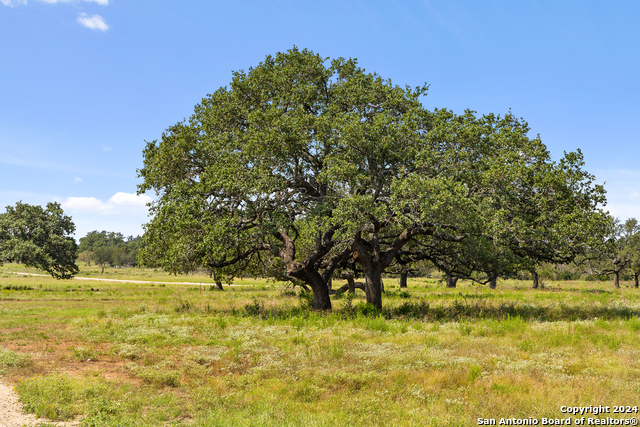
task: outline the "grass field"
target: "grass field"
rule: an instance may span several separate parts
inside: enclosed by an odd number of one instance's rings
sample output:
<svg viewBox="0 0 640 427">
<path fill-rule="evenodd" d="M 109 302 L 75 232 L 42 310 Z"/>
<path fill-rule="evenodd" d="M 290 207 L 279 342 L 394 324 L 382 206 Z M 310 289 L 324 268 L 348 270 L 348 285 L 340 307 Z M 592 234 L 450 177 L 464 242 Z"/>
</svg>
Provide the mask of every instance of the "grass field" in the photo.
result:
<svg viewBox="0 0 640 427">
<path fill-rule="evenodd" d="M 461 281 L 456 289 L 448 289 L 437 279 L 410 280 L 407 291 L 399 289 L 397 279 L 386 279 L 385 308 L 381 314 L 364 304 L 363 294 L 335 299 L 333 313 L 314 313 L 292 289 L 265 280 L 241 279 L 223 292 L 212 290 L 208 276 L 171 276 L 151 270 L 107 268 L 102 276 L 97 267 L 82 266 L 80 276 L 149 281 L 204 283 L 200 285 L 73 281 L 58 281 L 44 277 L 17 276 L 12 272 L 39 272 L 8 263 L 0 268 L 0 375 L 4 382 L 12 383 L 29 411 L 54 421 L 82 417 L 82 426 L 478 426 L 478 419 L 520 418 L 542 420 L 575 417 L 560 411 L 561 406 L 609 405 L 612 412 L 589 417 L 626 419 L 640 415 L 613 413 L 613 406 L 638 406 L 640 393 L 640 292 L 626 283 L 617 291 L 607 282 L 549 282 L 541 290 L 530 290 L 528 282 L 502 281 L 496 291 Z"/>
</svg>

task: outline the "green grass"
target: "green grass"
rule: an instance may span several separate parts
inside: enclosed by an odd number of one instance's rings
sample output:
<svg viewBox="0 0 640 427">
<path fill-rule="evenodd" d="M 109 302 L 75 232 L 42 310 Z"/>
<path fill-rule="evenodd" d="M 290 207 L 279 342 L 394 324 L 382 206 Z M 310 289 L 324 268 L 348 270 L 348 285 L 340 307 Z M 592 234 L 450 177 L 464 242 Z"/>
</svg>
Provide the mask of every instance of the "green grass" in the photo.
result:
<svg viewBox="0 0 640 427">
<path fill-rule="evenodd" d="M 637 338 L 640 331 L 640 291 L 625 286 L 617 291 L 607 282 L 554 282 L 533 292 L 525 282 L 505 281 L 494 291 L 461 280 L 456 289 L 447 289 L 439 280 L 410 280 L 408 290 L 399 289 L 396 279 L 387 279 L 382 312 L 365 303 L 363 293 L 334 299 L 332 313 L 313 313 L 296 293 L 265 280 L 245 279 L 222 291 L 209 291 L 209 286 L 109 282 L 59 281 L 44 277 L 15 277 L 9 271 L 29 271 L 11 264 L 0 267 L 0 373 L 6 382 L 13 382 L 28 411 L 55 421 L 82 417 L 82 426 L 394 426 L 476 426 L 476 418 L 566 418 L 559 406 L 636 405 L 640 386 L 640 351 Z M 176 277 L 148 270 L 114 271 L 105 269 L 105 275 L 152 280 L 193 281 L 195 276 Z M 93 265 L 89 273 L 100 275 Z"/>
</svg>

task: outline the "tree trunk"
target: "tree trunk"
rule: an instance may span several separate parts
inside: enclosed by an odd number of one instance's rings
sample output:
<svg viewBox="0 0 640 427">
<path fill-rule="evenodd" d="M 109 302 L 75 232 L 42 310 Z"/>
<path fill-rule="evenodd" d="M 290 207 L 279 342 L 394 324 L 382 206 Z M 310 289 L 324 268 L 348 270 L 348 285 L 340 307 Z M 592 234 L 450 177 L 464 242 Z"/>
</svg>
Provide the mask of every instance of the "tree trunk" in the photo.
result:
<svg viewBox="0 0 640 427">
<path fill-rule="evenodd" d="M 489 282 L 489 288 L 492 289 L 496 289 L 497 285 L 497 278 L 493 277 Z"/>
<path fill-rule="evenodd" d="M 458 278 L 457 276 L 453 276 L 447 275 L 447 282 L 446 287 L 449 288 L 456 288 Z"/>
<path fill-rule="evenodd" d="M 382 293 L 384 289 L 384 285 L 382 279 L 382 273 L 393 261 L 401 248 L 411 240 L 416 234 L 432 234 L 433 229 L 425 230 L 420 227 L 413 227 L 405 229 L 395 240 L 391 247 L 383 253 L 381 250 L 381 245 L 377 235 L 381 224 L 374 220 L 374 227 L 373 231 L 369 233 L 370 241 L 363 239 L 360 233 L 357 234 L 351 246 L 351 253 L 355 261 L 359 263 L 363 270 L 366 281 L 366 301 L 379 309 L 382 309 Z"/>
<path fill-rule="evenodd" d="M 104 272 L 104 269 L 105 265 L 103 264 L 100 266 L 102 267 L 101 274 L 105 273 Z"/>
<path fill-rule="evenodd" d="M 310 269 L 293 270 L 287 275 L 300 280 L 310 287 L 314 297 L 314 310 L 331 310 L 331 304 L 329 288 L 324 280 L 318 271 Z"/>
<path fill-rule="evenodd" d="M 382 273 L 376 265 L 368 265 L 366 268 L 363 264 L 363 269 L 365 277 L 366 295 L 366 302 L 372 304 L 378 309 L 382 309 L 382 293 L 383 289 L 382 278 Z"/>
<path fill-rule="evenodd" d="M 539 281 L 538 274 L 535 270 L 532 272 L 532 276 L 533 282 L 532 289 L 538 289 L 539 285 Z"/>
<path fill-rule="evenodd" d="M 408 267 L 407 269 L 406 266 L 403 266 L 401 270 L 400 277 L 400 288 L 405 288 L 409 287 L 407 285 Z"/>
<path fill-rule="evenodd" d="M 351 275 L 347 277 L 348 292 L 352 294 L 356 293 L 355 292 L 355 285 L 353 275 L 352 277 Z"/>
<path fill-rule="evenodd" d="M 220 279 L 219 278 L 216 274 L 214 270 L 213 272 L 213 274 L 214 280 L 216 285 L 219 290 L 224 290 Z"/>
<path fill-rule="evenodd" d="M 329 289 L 326 282 L 322 278 L 320 274 L 316 271 L 312 271 L 307 273 L 305 282 L 310 285 L 313 292 L 314 300 L 314 310 L 331 310 L 332 307 L 330 298 Z"/>
<path fill-rule="evenodd" d="M 325 280 L 315 267 L 313 260 L 309 258 L 303 263 L 296 261 L 295 256 L 295 245 L 286 232 L 285 230 L 276 235 L 285 245 L 281 252 L 281 255 L 284 261 L 288 275 L 302 281 L 311 287 L 314 298 L 314 310 L 331 310 L 331 303 L 328 284 L 327 283 L 330 278 L 330 274 Z M 327 247 L 323 248 L 318 240 L 317 247 L 318 251 L 328 250 Z"/>
<path fill-rule="evenodd" d="M 332 278 L 329 278 L 328 282 L 327 280 L 327 285 L 330 292 L 332 289 Z"/>
<path fill-rule="evenodd" d="M 639 273 L 634 273 L 634 277 L 635 287 L 636 289 L 639 288 Z"/>
<path fill-rule="evenodd" d="M 614 286 L 617 290 L 618 289 L 620 288 L 619 277 L 619 271 L 614 271 Z"/>
</svg>

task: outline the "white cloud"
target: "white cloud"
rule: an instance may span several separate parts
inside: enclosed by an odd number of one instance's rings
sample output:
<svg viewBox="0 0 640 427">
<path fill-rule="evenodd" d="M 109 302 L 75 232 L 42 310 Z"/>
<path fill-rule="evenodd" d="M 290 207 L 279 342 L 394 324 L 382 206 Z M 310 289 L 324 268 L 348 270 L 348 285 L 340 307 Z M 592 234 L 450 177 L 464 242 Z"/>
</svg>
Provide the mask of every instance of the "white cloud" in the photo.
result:
<svg viewBox="0 0 640 427">
<path fill-rule="evenodd" d="M 72 211 L 95 213 L 99 213 L 104 215 L 115 214 L 117 211 L 114 206 L 108 203 L 105 203 L 100 200 L 93 197 L 68 197 L 62 204 L 63 209 L 68 209 Z"/>
<path fill-rule="evenodd" d="M 73 179 L 77 182 L 82 182 L 83 180 L 82 178 L 76 177 Z"/>
<path fill-rule="evenodd" d="M 107 152 L 112 150 L 113 148 L 114 147 L 109 147 L 103 146 L 102 148 L 104 149 L 102 150 Z"/>
<path fill-rule="evenodd" d="M 146 210 L 146 204 L 151 202 L 152 198 L 146 195 L 140 195 L 122 192 L 118 192 L 105 202 L 94 197 L 68 197 L 62 204 L 63 209 L 68 209 L 75 212 L 96 213 L 104 215 L 113 215 L 120 214 L 122 209 L 127 210 L 133 209 L 136 210 Z"/>
<path fill-rule="evenodd" d="M 634 199 L 640 196 L 640 192 L 639 194 L 638 191 L 633 191 L 628 195 L 629 199 Z"/>
<path fill-rule="evenodd" d="M 146 195 L 140 195 L 122 192 L 118 192 L 113 196 L 109 199 L 109 203 L 115 205 L 122 206 L 143 207 L 152 202 L 152 198 Z"/>
<path fill-rule="evenodd" d="M 105 31 L 109 29 L 109 27 L 104 20 L 100 15 L 93 15 L 89 18 L 85 13 L 81 13 L 77 20 L 80 24 L 86 27 L 91 29 Z"/>
<path fill-rule="evenodd" d="M 0 0 L 0 4 L 1 3 L 6 6 L 13 7 L 20 5 L 26 5 L 28 0 Z M 49 4 L 67 3 L 73 0 L 38 0 L 38 1 Z M 83 0 L 86 2 L 94 2 L 102 6 L 108 6 L 110 0 Z"/>
</svg>

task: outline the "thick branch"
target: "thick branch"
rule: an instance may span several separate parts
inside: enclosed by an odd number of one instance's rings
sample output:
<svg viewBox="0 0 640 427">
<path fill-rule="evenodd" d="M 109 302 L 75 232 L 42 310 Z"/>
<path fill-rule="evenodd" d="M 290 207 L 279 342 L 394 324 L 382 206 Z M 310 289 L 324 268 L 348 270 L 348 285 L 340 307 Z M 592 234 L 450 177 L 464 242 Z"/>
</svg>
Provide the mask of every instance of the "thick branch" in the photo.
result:
<svg viewBox="0 0 640 427">
<path fill-rule="evenodd" d="M 255 245 L 243 253 L 238 255 L 232 259 L 218 262 L 208 262 L 208 266 L 211 268 L 220 268 L 235 264 L 240 261 L 245 259 L 257 252 L 265 250 L 271 250 L 272 246 L 268 244 L 259 244 Z"/>
</svg>

